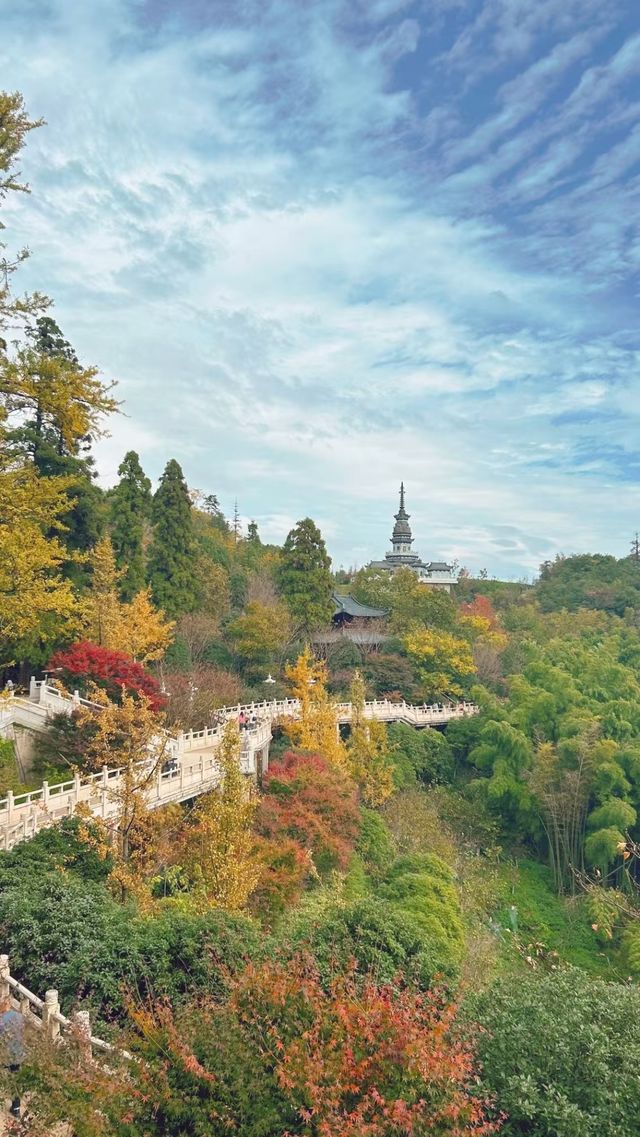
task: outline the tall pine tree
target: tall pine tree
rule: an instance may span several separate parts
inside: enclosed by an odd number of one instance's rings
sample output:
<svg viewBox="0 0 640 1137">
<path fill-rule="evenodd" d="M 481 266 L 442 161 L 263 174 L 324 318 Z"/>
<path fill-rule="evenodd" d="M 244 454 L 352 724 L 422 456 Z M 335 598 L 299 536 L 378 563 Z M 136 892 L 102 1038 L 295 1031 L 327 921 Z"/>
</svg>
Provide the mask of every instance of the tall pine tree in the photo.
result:
<svg viewBox="0 0 640 1137">
<path fill-rule="evenodd" d="M 128 602 L 145 587 L 145 570 L 143 544 L 145 522 L 151 513 L 151 483 L 141 467 L 138 454 L 134 451 L 128 451 L 118 469 L 120 479 L 111 496 L 111 538 L 117 567 L 122 573 L 120 581 L 120 596 L 123 601 Z"/>
<path fill-rule="evenodd" d="M 172 618 L 176 618 L 196 608 L 198 595 L 194 566 L 196 557 L 192 518 L 192 509 L 187 487 L 181 467 L 173 458 L 168 462 L 153 500 L 152 514 L 153 538 L 149 551 L 147 574 L 154 601 L 160 607 Z"/>
<path fill-rule="evenodd" d="M 289 533 L 284 544 L 279 576 L 280 589 L 300 630 L 306 634 L 328 622 L 333 614 L 333 604 L 331 600 L 332 579 L 330 569 L 331 561 L 319 529 L 309 517 L 297 523 Z"/>
</svg>

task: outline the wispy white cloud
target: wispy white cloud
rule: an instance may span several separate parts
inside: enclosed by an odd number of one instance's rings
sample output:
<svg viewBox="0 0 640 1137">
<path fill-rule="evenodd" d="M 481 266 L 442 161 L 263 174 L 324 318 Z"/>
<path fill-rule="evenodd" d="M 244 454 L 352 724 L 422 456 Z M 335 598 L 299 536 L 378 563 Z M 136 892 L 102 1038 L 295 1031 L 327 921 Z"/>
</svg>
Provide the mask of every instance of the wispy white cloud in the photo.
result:
<svg viewBox="0 0 640 1137">
<path fill-rule="evenodd" d="M 417 543 L 426 557 L 450 556 L 517 577 L 556 551 L 600 547 L 622 552 L 637 523 L 634 479 L 640 467 L 633 275 L 640 248 L 633 205 L 640 152 L 632 106 L 639 59 L 631 2 L 606 6 L 572 0 L 473 0 L 472 4 L 326 0 L 310 7 L 284 0 L 238 5 L 123 0 L 5 0 L 0 60 L 5 84 L 24 90 L 32 114 L 44 114 L 50 124 L 31 138 L 24 165 L 34 196 L 12 204 L 7 220 L 16 243 L 26 238 L 35 255 L 21 278 L 55 296 L 57 317 L 82 356 L 119 378 L 128 414 L 98 448 L 102 476 L 112 482 L 122 452 L 134 445 L 154 477 L 174 454 L 195 486 L 218 493 L 228 514 L 237 496 L 243 515 L 256 517 L 266 537 L 280 540 L 294 519 L 311 513 L 322 524 L 337 562 L 363 561 L 385 550 L 399 478 L 408 482 Z"/>
</svg>

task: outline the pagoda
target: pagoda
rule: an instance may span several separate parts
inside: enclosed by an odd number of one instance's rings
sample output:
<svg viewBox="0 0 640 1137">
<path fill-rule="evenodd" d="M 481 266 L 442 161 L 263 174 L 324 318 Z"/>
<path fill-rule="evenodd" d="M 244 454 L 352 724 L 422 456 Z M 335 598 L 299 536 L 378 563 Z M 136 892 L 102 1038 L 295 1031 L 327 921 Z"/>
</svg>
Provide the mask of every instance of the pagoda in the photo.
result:
<svg viewBox="0 0 640 1137">
<path fill-rule="evenodd" d="M 405 489 L 402 481 L 400 489 L 400 507 L 395 515 L 395 522 L 391 538 L 391 549 L 385 555 L 384 560 L 371 562 L 368 567 L 393 572 L 406 568 L 412 571 L 424 585 L 445 590 L 449 592 L 458 579 L 453 566 L 445 562 L 424 562 L 416 552 L 412 551 L 413 538 L 409 520 L 410 516 L 405 509 Z"/>
</svg>

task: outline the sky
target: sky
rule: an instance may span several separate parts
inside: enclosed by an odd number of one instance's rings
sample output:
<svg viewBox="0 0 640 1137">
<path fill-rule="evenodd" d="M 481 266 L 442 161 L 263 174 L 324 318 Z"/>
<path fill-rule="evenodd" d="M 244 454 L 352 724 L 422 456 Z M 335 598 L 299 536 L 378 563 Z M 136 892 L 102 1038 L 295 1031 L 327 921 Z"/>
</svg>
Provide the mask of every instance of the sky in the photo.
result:
<svg viewBox="0 0 640 1137">
<path fill-rule="evenodd" d="M 96 449 L 101 481 L 113 485 L 122 455 L 133 447 L 154 480 L 170 457 L 178 458 L 190 486 L 217 495 L 226 513 L 256 519 L 263 539 L 281 541 L 296 520 L 309 515 L 320 525 L 336 567 L 365 563 L 388 549 L 400 480 L 405 480 L 416 549 L 426 560 L 447 559 L 506 578 L 532 577 L 541 562 L 560 553 L 599 551 L 625 555 L 640 523 L 640 404 L 638 296 L 640 258 L 640 5 L 634 0 L 182 0 L 0 0 L 0 85 L 23 92 L 29 112 L 48 123 L 31 135 L 20 165 L 32 195 L 15 195 L 3 213 L 10 245 L 28 244 L 33 255 L 20 272 L 20 286 L 45 291 L 55 302 L 53 314 L 80 357 L 117 381 L 123 411 Z"/>
</svg>

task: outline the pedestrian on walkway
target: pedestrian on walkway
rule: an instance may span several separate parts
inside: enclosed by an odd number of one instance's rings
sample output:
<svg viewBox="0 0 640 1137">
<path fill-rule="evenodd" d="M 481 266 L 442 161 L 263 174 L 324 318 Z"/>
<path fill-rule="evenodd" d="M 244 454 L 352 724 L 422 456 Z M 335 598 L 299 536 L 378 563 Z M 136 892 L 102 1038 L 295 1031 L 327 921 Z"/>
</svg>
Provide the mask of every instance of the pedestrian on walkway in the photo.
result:
<svg viewBox="0 0 640 1137">
<path fill-rule="evenodd" d="M 23 1016 L 11 1006 L 9 999 L 5 999 L 0 1002 L 0 1062 L 14 1077 L 19 1071 L 26 1054 L 24 1039 L 25 1027 L 25 1021 Z M 10 1111 L 11 1115 L 16 1118 L 20 1118 L 20 1097 L 14 1091 Z"/>
</svg>

